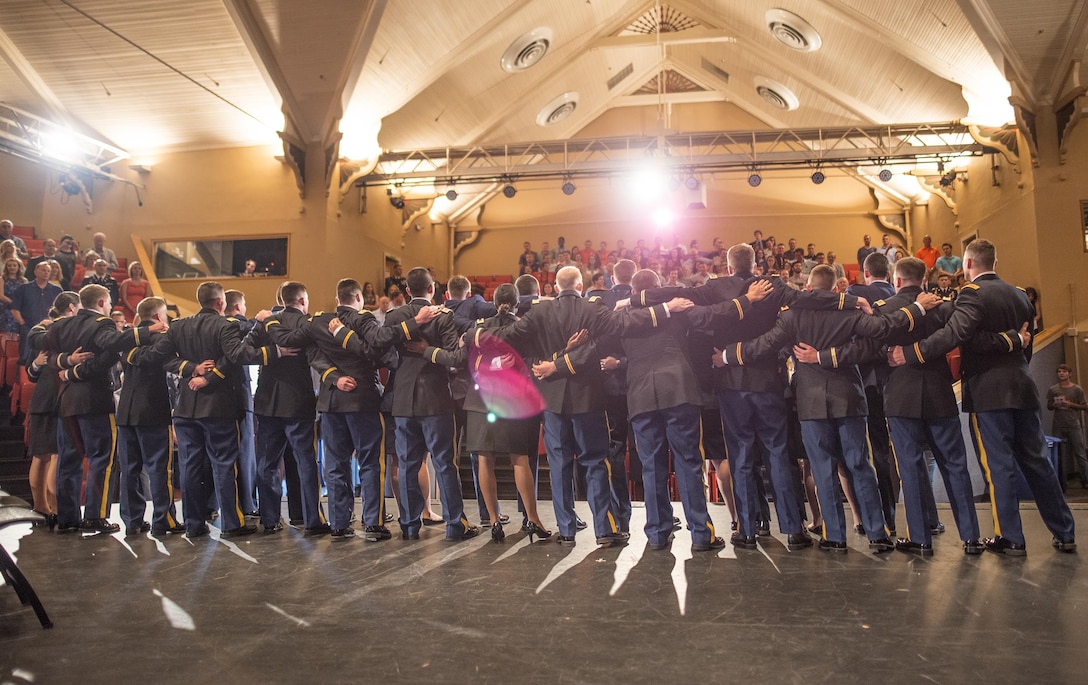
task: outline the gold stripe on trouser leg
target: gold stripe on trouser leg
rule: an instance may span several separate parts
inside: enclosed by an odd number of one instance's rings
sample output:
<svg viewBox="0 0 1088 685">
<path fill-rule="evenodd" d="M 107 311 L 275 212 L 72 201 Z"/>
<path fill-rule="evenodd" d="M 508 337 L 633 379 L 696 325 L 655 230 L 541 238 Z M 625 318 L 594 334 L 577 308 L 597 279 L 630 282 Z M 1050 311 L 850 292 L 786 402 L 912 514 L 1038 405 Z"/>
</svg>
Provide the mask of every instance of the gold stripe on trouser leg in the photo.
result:
<svg viewBox="0 0 1088 685">
<path fill-rule="evenodd" d="M 821 504 L 821 529 L 820 531 L 821 539 L 827 540 L 827 532 L 826 515 Z M 816 496 L 818 505 L 819 503 L 819 492 L 818 485 L 814 476 L 813 481 L 813 486 Z M 845 513 L 844 515 L 844 527 L 845 525 Z M 811 459 L 810 461 L 810 472 L 811 470 Z M 835 468 L 833 463 L 831 468 Z M 834 472 L 831 477 L 835 477 Z"/>
<path fill-rule="evenodd" d="M 327 519 L 325 517 L 322 509 L 320 500 L 321 478 L 318 457 L 318 439 L 316 427 L 315 426 L 313 442 L 313 452 L 315 456 L 315 474 L 317 481 L 317 507 L 320 523 L 323 524 L 327 523 Z"/>
<path fill-rule="evenodd" d="M 379 471 L 379 488 L 378 493 L 379 503 L 379 518 L 376 525 L 381 526 L 385 525 L 385 509 L 386 505 L 385 500 L 386 466 L 385 435 L 386 428 L 383 414 L 379 413 L 378 416 L 380 424 Z M 364 526 L 368 524 L 364 520 Z"/>
<path fill-rule="evenodd" d="M 703 447 L 703 441 L 704 433 L 702 417 L 700 414 L 699 423 L 699 432 L 698 447 L 701 461 L 700 468 L 700 475 L 701 489 L 705 496 L 709 491 L 705 476 L 706 476 L 706 460 L 705 451 Z M 709 511 L 706 524 L 710 530 L 711 542 L 716 537 L 712 520 L 709 516 Z M 688 515 L 685 509 L 685 519 Z"/>
<path fill-rule="evenodd" d="M 987 452 L 983 443 L 981 433 L 978 425 L 976 413 L 970 413 L 971 426 L 978 448 L 979 458 L 984 471 L 987 482 L 989 485 L 989 493 L 995 536 L 1001 537 L 1001 531 L 996 501 L 992 476 L 988 462 L 988 457 Z"/>
<path fill-rule="evenodd" d="M 111 435 L 111 443 L 110 452 L 106 468 L 102 491 L 102 496 L 100 506 L 100 518 L 106 519 L 109 510 L 110 500 L 109 484 L 116 453 L 118 434 L 115 415 L 111 413 L 109 416 Z"/>
<path fill-rule="evenodd" d="M 868 451 L 868 461 L 874 477 L 877 483 L 878 499 L 881 503 L 881 517 L 883 520 L 883 505 L 879 490 L 879 475 L 875 465 L 875 458 L 868 427 L 868 418 L 866 415 L 865 423 L 866 447 Z M 889 533 L 887 521 L 884 522 L 883 536 L 887 537 Z"/>
<path fill-rule="evenodd" d="M 234 505 L 240 527 L 245 525 L 244 511 L 243 513 L 240 506 L 240 493 L 238 480 L 239 467 L 238 462 L 241 455 L 241 422 L 236 420 L 236 446 L 237 444 L 236 458 L 234 466 L 234 494 L 235 498 Z M 223 503 L 220 503 L 221 508 Z"/>
<path fill-rule="evenodd" d="M 173 504 L 173 499 L 174 493 L 172 485 L 172 465 L 174 452 L 173 435 L 172 427 L 168 427 L 168 450 L 166 468 L 166 485 L 168 496 L 168 501 L 166 513 L 167 522 L 170 527 L 174 527 L 178 524 L 176 520 L 170 513 L 170 508 Z"/>
<path fill-rule="evenodd" d="M 900 488 L 902 491 L 902 479 L 901 474 L 902 472 L 900 468 L 897 454 L 895 448 L 894 441 L 890 441 L 890 447 L 893 458 L 896 465 L 897 473 L 900 474 L 899 481 Z M 905 516 L 906 540 L 913 540 L 911 533 L 909 522 L 910 518 L 909 514 Z M 904 505 L 906 505 L 905 497 L 904 499 Z"/>
<path fill-rule="evenodd" d="M 609 494 L 609 501 L 611 504 L 612 473 L 611 465 L 606 454 L 605 464 L 608 482 Z M 615 533 L 618 531 L 613 515 L 609 507 L 607 515 L 612 532 Z M 607 417 L 606 419 L 606 427 L 607 425 Z"/>
</svg>

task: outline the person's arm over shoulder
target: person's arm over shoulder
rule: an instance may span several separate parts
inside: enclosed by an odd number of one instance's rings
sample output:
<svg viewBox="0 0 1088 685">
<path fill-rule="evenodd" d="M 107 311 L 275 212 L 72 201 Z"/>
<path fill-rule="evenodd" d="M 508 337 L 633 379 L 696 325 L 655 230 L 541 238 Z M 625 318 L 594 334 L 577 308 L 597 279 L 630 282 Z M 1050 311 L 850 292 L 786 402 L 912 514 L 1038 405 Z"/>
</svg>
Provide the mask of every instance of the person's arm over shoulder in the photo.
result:
<svg viewBox="0 0 1088 685">
<path fill-rule="evenodd" d="M 954 308 L 945 325 L 933 334 L 911 346 L 902 348 L 907 364 L 920 365 L 931 359 L 944 355 L 967 340 L 976 333 L 983 319 L 984 311 L 978 285 L 968 284 L 963 287 L 954 303 Z"/>
<path fill-rule="evenodd" d="M 780 314 L 773 328 L 766 333 L 750 341 L 737 343 L 728 345 L 723 351 L 727 364 L 741 366 L 745 364 L 774 358 L 783 347 L 795 341 L 794 330 L 794 315 L 787 309 Z"/>
</svg>

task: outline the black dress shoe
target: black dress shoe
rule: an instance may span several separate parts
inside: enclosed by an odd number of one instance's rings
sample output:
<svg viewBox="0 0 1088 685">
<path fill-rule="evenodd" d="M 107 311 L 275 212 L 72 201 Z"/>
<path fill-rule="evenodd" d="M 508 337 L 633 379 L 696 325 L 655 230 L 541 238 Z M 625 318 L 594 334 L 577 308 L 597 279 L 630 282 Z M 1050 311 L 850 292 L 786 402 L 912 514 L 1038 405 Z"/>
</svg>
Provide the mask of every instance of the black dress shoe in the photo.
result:
<svg viewBox="0 0 1088 685">
<path fill-rule="evenodd" d="M 757 521 L 757 529 L 756 533 L 757 537 L 769 537 L 771 533 L 770 532 L 770 525 L 769 521 Z"/>
<path fill-rule="evenodd" d="M 577 530 L 583 530 L 587 528 L 588 524 L 583 520 L 576 515 L 575 526 Z"/>
<path fill-rule="evenodd" d="M 322 536 L 331 532 L 332 530 L 329 524 L 324 523 L 313 527 L 305 528 L 303 536 L 310 537 Z"/>
<path fill-rule="evenodd" d="M 479 536 L 481 532 L 481 528 L 477 526 L 470 526 L 464 532 L 458 535 L 451 535 L 447 534 L 446 540 L 451 541 L 461 541 Z"/>
<path fill-rule="evenodd" d="M 725 548 L 726 544 L 725 540 L 721 536 L 717 536 L 704 543 L 693 543 L 691 547 L 692 552 L 698 552 L 717 551 Z"/>
<path fill-rule="evenodd" d="M 869 549 L 875 551 L 873 552 L 878 554 L 896 549 L 896 544 L 888 537 L 881 538 L 869 541 Z"/>
<path fill-rule="evenodd" d="M 260 515 L 259 510 L 252 510 L 254 511 L 244 513 L 244 517 L 247 518 L 260 518 Z"/>
<path fill-rule="evenodd" d="M 109 533 L 118 532 L 120 528 L 119 524 L 112 523 L 101 517 L 96 519 L 86 519 L 80 522 L 80 529 L 84 531 L 92 531 L 96 533 Z"/>
<path fill-rule="evenodd" d="M 402 528 L 401 533 L 401 538 L 405 540 L 420 540 L 420 535 L 418 530 L 406 529 Z"/>
<path fill-rule="evenodd" d="M 933 548 L 931 544 L 920 543 L 904 538 L 898 538 L 895 543 L 895 549 L 899 551 L 924 557 L 928 557 L 933 555 Z"/>
<path fill-rule="evenodd" d="M 208 512 L 208 513 L 205 519 L 208 522 L 214 522 L 219 518 L 220 514 L 218 510 L 212 510 Z"/>
<path fill-rule="evenodd" d="M 151 524 L 143 520 L 136 528 L 126 528 L 125 537 L 132 537 L 147 533 L 151 531 Z"/>
<path fill-rule="evenodd" d="M 623 532 L 617 532 L 602 536 L 596 537 L 596 543 L 603 547 L 618 547 L 627 545 L 630 537 L 629 533 Z"/>
<path fill-rule="evenodd" d="M 364 529 L 363 537 L 366 542 L 376 542 L 389 539 L 391 538 L 391 532 L 386 526 L 366 526 Z"/>
<path fill-rule="evenodd" d="M 180 524 L 176 524 L 172 526 L 164 529 L 152 529 L 152 536 L 163 536 L 173 534 L 184 534 L 186 530 L 184 525 Z"/>
<path fill-rule="evenodd" d="M 751 550 L 757 549 L 757 536 L 745 536 L 738 532 L 734 532 L 730 538 L 730 544 L 737 548 Z"/>
<path fill-rule="evenodd" d="M 673 530 L 680 530 L 682 526 L 681 521 L 679 517 L 674 516 L 672 519 L 673 526 Z"/>
<path fill-rule="evenodd" d="M 1052 540 L 1052 546 L 1058 550 L 1064 552 L 1074 552 L 1076 549 L 1076 542 L 1072 539 L 1064 541 L 1054 538 Z"/>
<path fill-rule="evenodd" d="M 856 524 L 854 527 L 854 532 L 857 534 L 862 535 L 866 534 L 865 527 L 861 524 Z"/>
<path fill-rule="evenodd" d="M 282 520 L 271 526 L 263 526 L 263 533 L 267 534 L 271 534 L 280 532 L 284 530 L 285 526 Z"/>
<path fill-rule="evenodd" d="M 730 528 L 731 531 L 737 531 L 738 529 L 738 525 L 737 521 L 731 521 Z"/>
<path fill-rule="evenodd" d="M 434 526 L 445 525 L 446 522 L 442 519 L 421 518 L 422 526 L 430 527 Z"/>
<path fill-rule="evenodd" d="M 979 539 L 976 539 L 963 542 L 963 551 L 965 555 L 977 555 L 981 554 L 986 550 L 984 545 Z"/>
<path fill-rule="evenodd" d="M 939 521 L 937 523 L 930 527 L 931 534 L 943 534 L 946 530 L 946 525 Z"/>
<path fill-rule="evenodd" d="M 221 531 L 221 538 L 230 538 L 247 536 L 256 533 L 257 529 L 256 525 L 242 525 L 232 529 Z"/>
<path fill-rule="evenodd" d="M 58 524 L 56 531 L 59 534 L 68 534 L 79 533 L 81 529 L 79 524 Z"/>
<path fill-rule="evenodd" d="M 304 519 L 300 518 L 290 518 L 288 522 L 290 526 L 304 526 Z"/>
<path fill-rule="evenodd" d="M 663 550 L 670 549 L 675 536 L 671 532 L 665 541 L 661 543 L 649 543 L 648 545 L 651 550 L 659 551 Z"/>
<path fill-rule="evenodd" d="M 987 539 L 983 543 L 987 551 L 1010 556 L 1026 556 L 1026 546 L 1022 544 L 1014 543 L 1005 538 L 997 535 L 996 537 Z"/>
<path fill-rule="evenodd" d="M 557 535 L 556 538 L 558 543 L 562 546 L 570 547 L 574 547 L 576 543 L 575 536 L 569 536 Z"/>
<path fill-rule="evenodd" d="M 351 527 L 345 528 L 334 528 L 330 530 L 330 536 L 333 541 L 345 541 L 355 537 L 355 529 Z"/>
<path fill-rule="evenodd" d="M 388 512 L 384 514 L 383 521 L 385 523 L 389 523 L 393 521 L 394 519 L 394 515 Z"/>
<path fill-rule="evenodd" d="M 798 550 L 813 546 L 814 542 L 811 536 L 805 532 L 789 534 L 787 540 L 787 549 L 790 551 L 798 551 Z"/>
<path fill-rule="evenodd" d="M 839 553 L 846 553 L 848 550 L 846 543 L 828 540 L 820 540 L 818 546 L 821 551 L 829 551 Z"/>
<path fill-rule="evenodd" d="M 210 531 L 210 530 L 206 524 L 200 528 L 195 529 L 186 531 L 185 536 L 188 539 L 193 539 L 208 536 Z"/>
</svg>

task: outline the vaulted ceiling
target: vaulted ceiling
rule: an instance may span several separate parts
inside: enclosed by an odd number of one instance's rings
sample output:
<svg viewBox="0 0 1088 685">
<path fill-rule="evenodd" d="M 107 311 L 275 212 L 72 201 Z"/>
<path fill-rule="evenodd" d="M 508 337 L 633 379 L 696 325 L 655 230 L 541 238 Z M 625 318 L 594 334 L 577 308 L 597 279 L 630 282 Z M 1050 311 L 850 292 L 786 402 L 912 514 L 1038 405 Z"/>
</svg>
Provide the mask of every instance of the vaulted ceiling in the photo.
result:
<svg viewBox="0 0 1088 685">
<path fill-rule="evenodd" d="M 0 101 L 116 145 L 132 153 L 274 144 L 280 131 L 294 143 L 333 145 L 343 132 L 342 153 L 359 159 L 381 149 L 567 139 L 613 108 L 651 104 L 666 112 L 670 103 L 729 102 L 768 128 L 803 128 L 970 119 L 995 126 L 1011 120 L 1010 91 L 1036 105 L 1051 104 L 1083 79 L 1081 60 L 1088 41 L 1088 0 L 1052 0 L 1026 5 L 1018 0 L 661 0 L 321 0 L 3 0 L 0 11 Z M 514 45 L 506 70 L 502 57 Z"/>
</svg>

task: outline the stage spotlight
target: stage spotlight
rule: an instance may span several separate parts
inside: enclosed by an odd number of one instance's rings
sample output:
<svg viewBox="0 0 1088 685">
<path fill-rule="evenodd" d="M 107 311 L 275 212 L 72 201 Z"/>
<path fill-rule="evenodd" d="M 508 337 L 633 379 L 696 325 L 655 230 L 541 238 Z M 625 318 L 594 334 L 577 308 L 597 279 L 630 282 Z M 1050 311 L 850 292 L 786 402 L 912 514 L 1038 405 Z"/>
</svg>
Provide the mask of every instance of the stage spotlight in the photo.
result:
<svg viewBox="0 0 1088 685">
<path fill-rule="evenodd" d="M 754 188 L 754 187 L 758 187 L 761 183 L 762 179 L 759 173 L 755 172 L 750 175 L 747 180 L 749 185 Z"/>
<path fill-rule="evenodd" d="M 571 180 L 566 180 L 561 187 L 563 193 L 568 196 L 573 195 L 576 189 L 576 187 Z"/>
<path fill-rule="evenodd" d="M 502 190 L 503 195 L 507 198 L 513 198 L 517 194 L 517 190 L 512 183 L 507 183 Z"/>
<path fill-rule="evenodd" d="M 883 168 L 879 171 L 878 176 L 879 180 L 886 183 L 890 181 L 893 175 L 889 169 Z"/>
<path fill-rule="evenodd" d="M 659 208 L 653 213 L 652 217 L 655 224 L 660 228 L 666 228 L 672 225 L 676 217 L 672 211 L 666 208 Z"/>
<path fill-rule="evenodd" d="M 449 201 L 453 201 L 457 199 L 458 195 L 457 191 L 453 188 L 451 188 L 446 191 L 445 196 Z"/>
<path fill-rule="evenodd" d="M 391 205 L 396 209 L 400 210 L 404 209 L 405 205 L 405 201 L 403 196 L 396 195 L 398 196 L 391 196 L 389 199 Z"/>
<path fill-rule="evenodd" d="M 690 176 L 685 179 L 684 184 L 687 189 L 691 191 L 699 190 L 700 185 L 700 180 L 693 176 Z"/>
<path fill-rule="evenodd" d="M 821 184 L 825 181 L 826 177 L 824 173 L 820 171 L 816 171 L 810 177 L 812 182 L 817 185 Z"/>
</svg>

